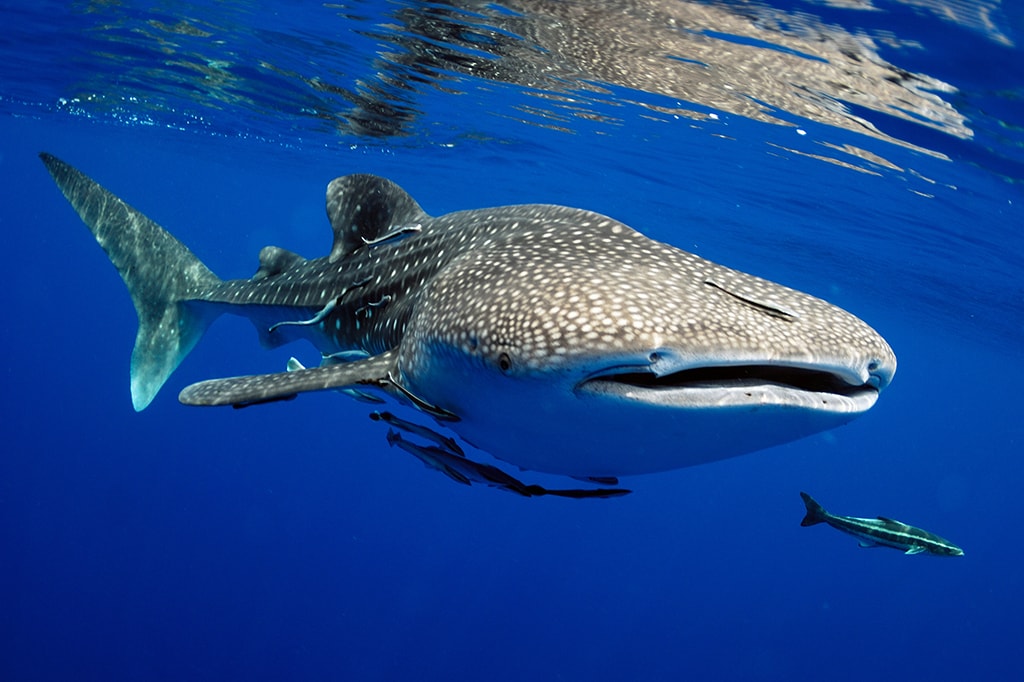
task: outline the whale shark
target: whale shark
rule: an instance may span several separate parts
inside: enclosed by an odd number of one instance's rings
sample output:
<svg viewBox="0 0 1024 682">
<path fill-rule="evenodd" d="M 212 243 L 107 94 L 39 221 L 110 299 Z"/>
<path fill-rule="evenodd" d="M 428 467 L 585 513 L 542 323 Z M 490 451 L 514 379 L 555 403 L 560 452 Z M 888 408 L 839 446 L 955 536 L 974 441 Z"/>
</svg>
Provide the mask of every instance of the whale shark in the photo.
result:
<svg viewBox="0 0 1024 682">
<path fill-rule="evenodd" d="M 666 471 L 761 450 L 845 424 L 870 409 L 896 372 L 896 356 L 883 338 L 861 319 L 820 298 L 726 267 L 653 239 L 605 215 L 566 206 L 531 204 L 464 210 L 432 217 L 398 184 L 370 174 L 340 176 L 327 185 L 326 206 L 334 240 L 329 254 L 312 259 L 273 245 L 263 248 L 253 277 L 222 280 L 170 233 L 72 166 L 45 152 L 40 156 L 55 182 L 117 268 L 129 291 L 140 321 L 131 360 L 131 395 L 135 410 L 145 409 L 216 317 L 226 312 L 249 318 L 266 348 L 305 339 L 319 351 L 322 364 L 307 368 L 296 360 L 282 371 L 203 381 L 180 390 L 179 401 L 187 405 L 240 407 L 289 399 L 310 391 L 336 390 L 360 401 L 399 404 L 432 426 L 408 427 L 413 439 L 440 430 L 519 469 L 565 475 L 602 484 L 621 476 Z M 439 447 L 455 458 L 464 456 L 439 437 L 409 447 L 440 461 Z"/>
</svg>

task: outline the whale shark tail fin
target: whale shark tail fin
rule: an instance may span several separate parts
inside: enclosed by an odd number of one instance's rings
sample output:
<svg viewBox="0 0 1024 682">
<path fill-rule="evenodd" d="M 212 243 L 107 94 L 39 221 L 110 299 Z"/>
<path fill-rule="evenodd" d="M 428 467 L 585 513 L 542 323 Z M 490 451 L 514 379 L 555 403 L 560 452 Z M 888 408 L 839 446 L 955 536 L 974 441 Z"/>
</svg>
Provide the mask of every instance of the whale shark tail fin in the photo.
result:
<svg viewBox="0 0 1024 682">
<path fill-rule="evenodd" d="M 131 361 L 131 391 L 134 408 L 139 412 L 150 404 L 163 384 L 197 342 L 216 315 L 212 306 L 193 306 L 190 301 L 202 300 L 201 293 L 221 281 L 183 244 L 157 224 L 70 165 L 47 153 L 41 153 L 40 157 L 58 186 L 107 254 L 128 288 L 139 319 L 139 325 Z"/>
</svg>

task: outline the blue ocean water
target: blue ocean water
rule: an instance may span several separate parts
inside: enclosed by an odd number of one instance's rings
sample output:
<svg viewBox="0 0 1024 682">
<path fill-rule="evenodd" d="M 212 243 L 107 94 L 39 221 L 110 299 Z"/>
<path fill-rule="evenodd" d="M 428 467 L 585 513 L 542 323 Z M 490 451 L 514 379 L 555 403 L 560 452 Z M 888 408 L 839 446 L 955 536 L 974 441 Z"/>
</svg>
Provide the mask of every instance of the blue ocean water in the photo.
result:
<svg viewBox="0 0 1024 682">
<path fill-rule="evenodd" d="M 724 3 L 659 0 L 447 2 L 310 3 L 0 3 L 0 165 L 4 180 L 3 384 L 0 471 L 0 679 L 9 680 L 125 679 L 562 680 L 1018 679 L 1024 584 L 1020 578 L 1024 433 L 1015 390 L 1024 383 L 1023 92 L 1024 6 L 996 0 Z M 314 362 L 312 348 L 260 349 L 250 325 L 237 317 L 219 319 L 147 410 L 132 411 L 127 368 L 137 322 L 124 286 L 36 158 L 43 149 L 68 160 L 169 229 L 221 276 L 250 276 L 266 243 L 316 257 L 331 248 L 322 190 L 335 175 L 372 171 L 398 181 L 431 213 L 512 203 L 549 202 L 594 209 L 702 257 L 826 298 L 863 318 L 888 338 L 900 361 L 895 380 L 868 414 L 840 429 L 732 460 L 625 480 L 634 494 L 611 500 L 528 499 L 477 486 L 461 487 L 388 445 L 365 406 L 331 393 L 240 411 L 185 408 L 174 399 L 179 388 L 205 378 L 281 370 L 290 354 Z M 800 528 L 802 489 L 839 514 L 890 516 L 932 530 L 964 547 L 966 557 L 946 560 L 870 548 L 825 527 Z"/>
</svg>

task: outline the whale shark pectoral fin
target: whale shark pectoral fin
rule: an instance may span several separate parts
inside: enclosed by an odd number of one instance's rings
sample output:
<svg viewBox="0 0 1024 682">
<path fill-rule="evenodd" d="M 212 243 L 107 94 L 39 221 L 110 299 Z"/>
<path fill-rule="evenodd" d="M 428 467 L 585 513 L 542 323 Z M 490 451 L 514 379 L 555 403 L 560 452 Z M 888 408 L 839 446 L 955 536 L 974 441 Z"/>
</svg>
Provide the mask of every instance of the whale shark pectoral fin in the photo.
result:
<svg viewBox="0 0 1024 682">
<path fill-rule="evenodd" d="M 301 393 L 337 389 L 372 386 L 386 390 L 390 388 L 389 374 L 395 371 L 397 352 L 392 350 L 365 359 L 345 364 L 337 364 L 308 369 L 296 369 L 279 373 L 236 377 L 203 381 L 186 387 L 179 395 L 179 401 L 185 405 L 206 406 L 221 406 L 230 405 L 238 407 L 290 399 Z"/>
<path fill-rule="evenodd" d="M 385 402 L 383 398 L 368 392 L 352 388 L 338 388 L 339 392 L 359 401 L 374 404 L 381 404 Z M 290 357 L 286 365 L 286 370 L 290 372 L 308 369 L 299 360 L 294 357 Z M 327 357 L 324 357 L 325 364 L 339 364 L 327 362 Z M 366 353 L 362 353 L 362 358 L 368 357 Z"/>
</svg>

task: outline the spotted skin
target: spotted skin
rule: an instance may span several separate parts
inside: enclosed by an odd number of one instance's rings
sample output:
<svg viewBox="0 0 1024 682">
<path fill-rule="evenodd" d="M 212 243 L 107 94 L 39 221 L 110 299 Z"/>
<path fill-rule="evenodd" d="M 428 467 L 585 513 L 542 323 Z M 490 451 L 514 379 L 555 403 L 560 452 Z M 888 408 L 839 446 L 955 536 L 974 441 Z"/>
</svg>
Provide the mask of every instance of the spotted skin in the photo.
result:
<svg viewBox="0 0 1024 682">
<path fill-rule="evenodd" d="M 267 347 L 305 338 L 333 362 L 317 368 L 201 382 L 180 392 L 181 402 L 197 405 L 247 405 L 289 398 L 306 391 L 353 387 L 413 406 L 449 426 L 467 442 L 522 467 L 582 477 L 607 477 L 664 470 L 749 452 L 840 425 L 869 409 L 895 372 L 896 358 L 884 340 L 862 320 L 820 299 L 714 263 L 649 238 L 609 217 L 572 207 L 530 204 L 461 211 L 433 218 L 396 184 L 372 175 L 347 175 L 329 183 L 326 202 L 335 240 L 329 255 L 309 260 L 279 247 L 264 247 L 253 278 L 221 281 L 168 233 L 68 164 L 44 153 L 42 159 L 64 193 L 111 257 L 132 293 L 141 323 L 132 366 L 133 403 L 143 410 L 215 316 L 227 311 L 251 319 Z M 146 244 L 169 244 L 153 253 Z"/>
</svg>

